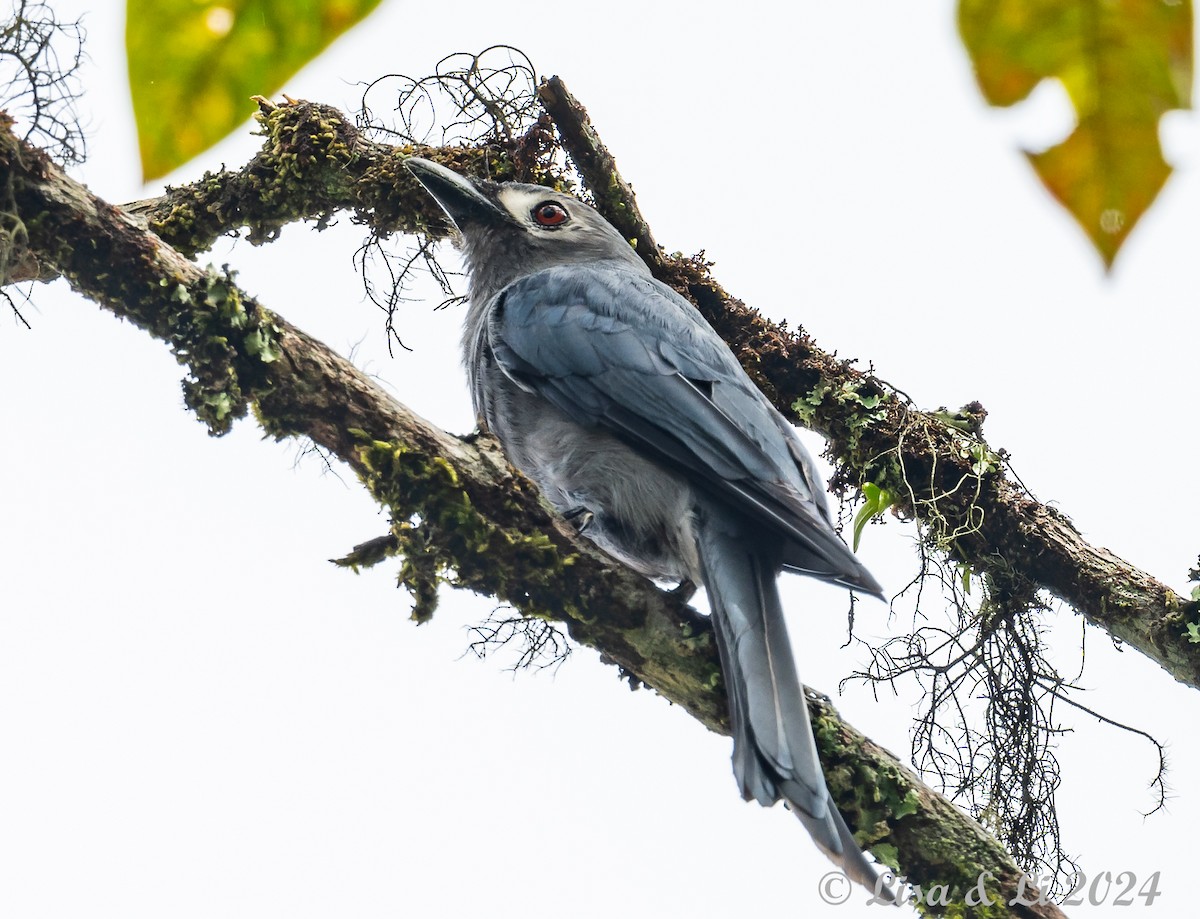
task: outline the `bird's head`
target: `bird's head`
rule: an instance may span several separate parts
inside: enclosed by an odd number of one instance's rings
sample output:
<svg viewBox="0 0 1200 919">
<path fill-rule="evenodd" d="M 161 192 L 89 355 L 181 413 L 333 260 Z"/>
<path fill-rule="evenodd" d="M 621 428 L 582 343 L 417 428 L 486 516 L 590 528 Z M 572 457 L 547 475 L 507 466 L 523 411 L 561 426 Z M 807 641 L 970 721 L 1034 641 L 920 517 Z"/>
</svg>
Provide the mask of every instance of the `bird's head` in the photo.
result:
<svg viewBox="0 0 1200 919">
<path fill-rule="evenodd" d="M 648 274 L 648 269 L 620 233 L 591 207 L 573 197 L 540 186 L 515 183 L 497 183 L 469 179 L 428 160 L 412 156 L 404 164 L 446 212 L 460 232 L 469 270 L 473 299 L 485 299 L 515 279 L 556 265 L 613 261 L 638 272 Z"/>
</svg>

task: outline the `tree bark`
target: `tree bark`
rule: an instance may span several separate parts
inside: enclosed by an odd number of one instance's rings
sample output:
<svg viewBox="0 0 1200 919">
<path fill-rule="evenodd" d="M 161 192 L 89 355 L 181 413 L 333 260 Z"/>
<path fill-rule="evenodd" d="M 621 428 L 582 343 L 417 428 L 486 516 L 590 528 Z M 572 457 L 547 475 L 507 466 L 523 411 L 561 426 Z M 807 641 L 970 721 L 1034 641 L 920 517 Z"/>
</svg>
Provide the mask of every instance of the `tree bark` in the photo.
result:
<svg viewBox="0 0 1200 919">
<path fill-rule="evenodd" d="M 727 731 L 719 663 L 707 620 L 672 596 L 606 557 L 550 511 L 531 484 L 506 465 L 494 441 L 485 437 L 455 438 L 417 417 L 335 353 L 259 305 L 222 273 L 200 268 L 126 212 L 95 197 L 2 125 L 0 131 L 0 208 L 6 227 L 0 265 L 35 265 L 64 277 L 75 290 L 168 343 L 188 373 L 184 389 L 189 404 L 216 434 L 252 408 L 265 431 L 277 437 L 304 436 L 349 464 L 393 517 L 392 531 L 381 553 L 405 555 L 404 570 L 422 612 L 428 612 L 443 572 L 454 571 L 455 585 L 495 596 L 529 614 L 564 621 L 572 636 L 717 731 Z M 904 875 L 927 891 L 943 884 L 963 916 L 1061 916 L 1053 904 L 1005 905 L 1022 894 L 1020 872 L 1001 845 L 905 766 L 841 720 L 826 699 L 810 697 L 819 748 L 835 801 L 866 846 L 894 859 Z M 992 906 L 964 906 L 963 900 L 987 871 Z"/>
<path fill-rule="evenodd" d="M 807 334 L 772 323 L 724 290 L 701 259 L 665 255 L 582 107 L 556 76 L 539 87 L 548 118 L 594 195 L 598 208 L 636 247 L 656 276 L 690 298 L 730 345 L 752 377 L 786 416 L 823 435 L 839 471 L 834 486 L 846 492 L 870 482 L 891 494 L 894 514 L 921 522 L 927 541 L 993 588 L 1032 597 L 1039 591 L 1049 592 L 1120 641 L 1139 650 L 1183 684 L 1200 689 L 1200 644 L 1191 638 L 1200 622 L 1200 606 L 1105 548 L 1090 545 L 1060 510 L 1036 500 L 1008 471 L 1005 455 L 990 448 L 980 431 L 987 411 L 975 402 L 953 413 L 919 411 L 897 388 L 820 348 Z M 480 144 L 469 148 L 393 147 L 368 140 L 336 109 L 306 101 L 278 106 L 260 99 L 260 118 L 267 133 L 262 151 L 242 169 L 213 174 L 131 207 L 140 220 L 185 255 L 196 255 L 223 234 L 247 227 L 252 243 L 274 239 L 283 225 L 307 218 L 320 223 L 345 210 L 382 237 L 397 232 L 445 236 L 448 225 L 401 165 L 405 157 L 418 154 L 468 174 L 562 185 L 570 177 L 532 154 L 546 145 L 549 123 L 540 122 L 510 147 Z M 17 260 L 9 280 L 52 277 L 54 270 L 29 257 Z"/>
</svg>

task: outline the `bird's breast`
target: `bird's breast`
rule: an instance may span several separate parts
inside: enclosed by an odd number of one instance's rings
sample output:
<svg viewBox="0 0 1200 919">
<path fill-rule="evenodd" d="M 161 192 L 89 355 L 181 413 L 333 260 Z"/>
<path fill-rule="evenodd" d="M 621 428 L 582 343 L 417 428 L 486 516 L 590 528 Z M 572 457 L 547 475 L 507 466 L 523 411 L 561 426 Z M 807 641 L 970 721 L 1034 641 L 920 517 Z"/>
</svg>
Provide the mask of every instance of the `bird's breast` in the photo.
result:
<svg viewBox="0 0 1200 919">
<path fill-rule="evenodd" d="M 477 408 L 513 465 L 536 483 L 546 498 L 560 513 L 568 514 L 584 508 L 591 516 L 584 533 L 605 550 L 646 576 L 664 580 L 701 582 L 694 538 L 695 496 L 690 482 L 632 448 L 602 427 L 583 427 L 535 393 L 525 391 L 493 366 L 481 375 Z"/>
</svg>

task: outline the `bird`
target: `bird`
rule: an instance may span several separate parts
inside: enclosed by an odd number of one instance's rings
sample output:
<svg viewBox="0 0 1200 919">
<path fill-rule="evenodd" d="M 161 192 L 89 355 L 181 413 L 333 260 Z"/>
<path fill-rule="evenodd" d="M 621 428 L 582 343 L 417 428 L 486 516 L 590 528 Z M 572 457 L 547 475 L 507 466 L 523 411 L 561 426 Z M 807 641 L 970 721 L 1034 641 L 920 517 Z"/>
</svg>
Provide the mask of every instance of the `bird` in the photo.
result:
<svg viewBox="0 0 1200 919">
<path fill-rule="evenodd" d="M 815 465 L 793 428 L 750 379 L 724 341 L 687 299 L 656 279 L 630 243 L 592 207 L 572 196 L 537 185 L 470 179 L 425 158 L 411 157 L 404 164 L 456 226 L 468 278 L 468 303 L 461 345 L 476 415 L 499 442 L 509 462 L 535 482 L 551 505 L 597 545 L 647 578 L 706 590 L 729 706 L 735 776 L 744 798 L 769 807 L 783 798 L 823 851 L 852 879 L 876 891 L 880 877 L 833 803 L 816 750 L 806 701 L 790 647 L 777 582 L 781 571 L 797 572 L 882 598 L 882 588 L 839 537 Z"/>
</svg>

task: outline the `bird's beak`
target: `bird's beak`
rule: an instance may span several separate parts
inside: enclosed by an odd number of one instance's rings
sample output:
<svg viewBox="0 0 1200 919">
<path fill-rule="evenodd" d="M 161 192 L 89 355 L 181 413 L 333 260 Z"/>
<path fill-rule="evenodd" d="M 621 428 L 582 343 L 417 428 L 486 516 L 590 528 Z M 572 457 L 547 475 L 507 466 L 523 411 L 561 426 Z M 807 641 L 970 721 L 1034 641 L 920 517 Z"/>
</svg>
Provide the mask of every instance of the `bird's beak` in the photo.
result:
<svg viewBox="0 0 1200 919">
<path fill-rule="evenodd" d="M 511 219 L 508 214 L 467 179 L 441 165 L 419 157 L 410 157 L 403 163 L 434 198 L 460 229 L 465 223 L 478 222 L 492 222 Z"/>
</svg>

